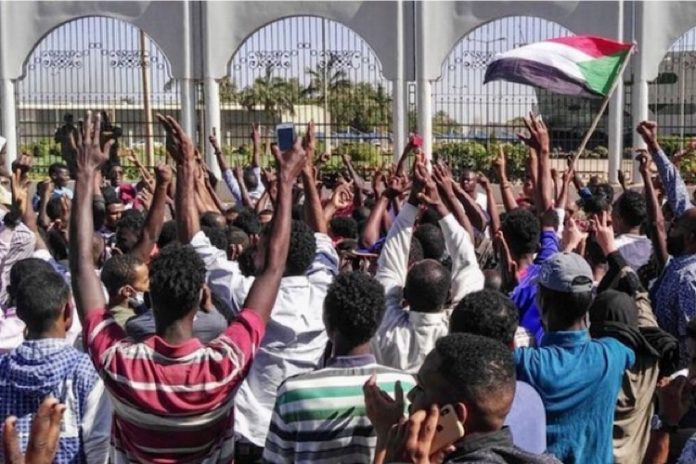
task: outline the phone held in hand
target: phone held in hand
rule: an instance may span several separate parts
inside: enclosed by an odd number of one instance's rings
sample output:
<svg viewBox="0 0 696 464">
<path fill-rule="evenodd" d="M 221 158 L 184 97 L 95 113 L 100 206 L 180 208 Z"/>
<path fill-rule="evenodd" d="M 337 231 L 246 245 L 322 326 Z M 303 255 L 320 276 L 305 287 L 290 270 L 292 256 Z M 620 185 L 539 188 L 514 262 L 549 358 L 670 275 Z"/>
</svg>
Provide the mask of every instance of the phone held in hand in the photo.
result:
<svg viewBox="0 0 696 464">
<path fill-rule="evenodd" d="M 294 124 L 290 123 L 281 123 L 276 126 L 276 130 L 278 147 L 281 151 L 285 151 L 290 149 L 293 145 L 295 137 L 294 130 Z"/>
<path fill-rule="evenodd" d="M 417 134 L 413 134 L 412 138 L 412 142 L 413 146 L 420 148 L 421 148 L 423 143 L 423 139 L 421 135 Z"/>
<path fill-rule="evenodd" d="M 435 434 L 431 443 L 430 452 L 431 456 L 447 446 L 452 444 L 462 438 L 465 434 L 463 423 L 459 421 L 454 407 L 450 404 L 443 407 L 440 412 Z"/>
</svg>

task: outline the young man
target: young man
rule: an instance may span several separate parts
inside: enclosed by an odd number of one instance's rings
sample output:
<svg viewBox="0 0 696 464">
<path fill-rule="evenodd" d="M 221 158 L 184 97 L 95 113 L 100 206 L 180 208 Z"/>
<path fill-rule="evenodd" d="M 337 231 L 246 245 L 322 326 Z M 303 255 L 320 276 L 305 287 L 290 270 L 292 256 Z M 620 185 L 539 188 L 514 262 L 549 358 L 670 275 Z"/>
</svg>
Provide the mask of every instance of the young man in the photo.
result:
<svg viewBox="0 0 696 464">
<path fill-rule="evenodd" d="M 304 165 L 306 156 L 299 143 L 282 155 L 277 153 L 279 168 L 279 200 L 271 231 L 264 269 L 256 279 L 238 317 L 219 338 L 204 346 L 192 336 L 193 320 L 200 304 L 206 271 L 203 263 L 191 247 L 173 244 L 163 250 L 151 263 L 150 290 L 154 310 L 157 333 L 142 343 L 134 343 L 115 322 L 106 308 L 100 284 L 93 268 L 90 239 L 94 231 L 91 211 L 95 176 L 100 166 L 107 160 L 111 141 L 100 147 L 100 116 L 94 122 L 89 112 L 78 148 L 78 175 L 71 229 L 71 268 L 78 312 L 83 320 L 84 338 L 89 354 L 103 379 L 115 405 L 114 424 L 110 460 L 116 464 L 136 461 L 218 463 L 234 460 L 234 436 L 233 405 L 235 392 L 246 375 L 263 336 L 284 270 L 289 245 L 292 184 Z M 171 117 L 158 116 L 167 133 L 169 154 L 177 163 L 177 188 L 176 201 L 179 240 L 185 243 L 199 227 L 194 195 L 195 176 L 197 168 L 192 140 Z"/>
<path fill-rule="evenodd" d="M 329 289 L 324 304 L 324 319 L 333 351 L 325 367 L 316 371 L 289 378 L 280 388 L 263 456 L 264 461 L 280 463 L 335 461 L 352 462 L 372 462 L 377 436 L 364 411 L 364 402 L 361 386 L 370 379 L 394 397 L 415 386 L 414 378 L 398 370 L 378 365 L 370 351 L 369 342 L 376 330 L 384 310 L 384 289 L 375 279 L 364 273 L 354 272 L 339 275 Z"/>
<path fill-rule="evenodd" d="M 438 338 L 448 333 L 448 318 L 446 311 L 449 301 L 455 306 L 464 295 L 483 288 L 484 278 L 478 266 L 471 237 L 450 212 L 441 199 L 434 184 L 428 188 L 429 201 L 439 218 L 439 223 L 445 238 L 446 248 L 452 260 L 452 273 L 436 260 L 424 259 L 410 267 L 408 262 L 414 226 L 420 202 L 419 194 L 424 193 L 424 184 L 415 179 L 408 202 L 403 207 L 391 227 L 379 258 L 376 278 L 386 289 L 386 311 L 381 324 L 372 342 L 372 348 L 379 363 L 415 374 Z M 431 180 L 423 168 L 424 180 Z"/>
<path fill-rule="evenodd" d="M 622 256 L 631 267 L 636 270 L 648 263 L 653 252 L 651 240 L 640 231 L 641 227 L 647 218 L 647 206 L 645 196 L 638 192 L 627 190 L 614 203 L 612 209 L 612 224 L 616 235 L 615 244 Z"/>
<path fill-rule="evenodd" d="M 386 399 L 378 388 L 366 388 L 365 397 L 367 412 L 379 434 L 375 463 L 390 462 L 430 462 L 426 459 L 438 450 L 429 449 L 433 438 L 438 428 L 439 410 L 447 405 L 452 406 L 459 422 L 463 424 L 464 436 L 436 455 L 436 461 L 448 463 L 491 463 L 556 464 L 561 462 L 549 455 L 536 455 L 522 450 L 513 444 L 510 428 L 504 427 L 505 419 L 511 407 L 515 391 L 515 370 L 510 350 L 502 344 L 489 338 L 468 334 L 451 334 L 438 340 L 434 348 L 427 356 L 417 376 L 417 386 L 407 395 L 411 402 L 411 414 L 408 421 L 399 421 L 398 409 L 404 405 Z"/>
<path fill-rule="evenodd" d="M 306 199 L 304 205 L 306 221 L 291 221 L 290 248 L 280 289 L 264 339 L 247 378 L 240 388 L 235 399 L 237 410 L 235 428 L 239 436 L 237 462 L 250 462 L 261 458 L 272 415 L 278 389 L 283 381 L 291 376 L 315 370 L 325 350 L 328 339 L 322 317 L 324 300 L 327 290 L 338 270 L 339 259 L 330 238 L 314 180 L 313 166 L 309 161 L 301 174 Z M 206 264 L 208 271 L 208 283 L 214 295 L 231 308 L 231 312 L 238 313 L 249 290 L 256 280 L 263 263 L 263 258 L 273 239 L 266 228 L 250 251 L 250 276 L 242 274 L 241 263 L 228 261 L 226 252 L 213 247 L 203 232 L 196 228 L 183 242 L 191 244 Z M 313 127 L 311 122 L 303 142 L 308 160 L 312 159 L 314 150 Z M 274 209 L 274 218 L 278 213 Z"/>
<path fill-rule="evenodd" d="M 134 255 L 126 254 L 114 256 L 105 262 L 100 276 L 109 296 L 107 306 L 115 322 L 124 330 L 128 320 L 136 315 L 136 310 L 141 308 L 144 304 L 144 295 L 149 289 L 149 270 L 146 264 Z"/>
<path fill-rule="evenodd" d="M 107 461 L 112 414 L 111 404 L 103 384 L 88 356 L 66 343 L 66 333 L 72 323 L 73 309 L 70 300 L 70 289 L 62 276 L 51 270 L 42 269 L 25 276 L 12 291 L 18 316 L 26 325 L 24 342 L 18 347 L 0 358 L 0 399 L 1 417 L 16 416 L 22 451 L 26 450 L 28 434 L 31 427 L 33 414 L 46 396 L 53 396 L 66 406 L 56 462 L 103 463 Z"/>
<path fill-rule="evenodd" d="M 450 317 L 450 333 L 465 333 L 487 337 L 500 342 L 512 350 L 515 348 L 515 337 L 518 327 L 518 312 L 513 302 L 505 295 L 497 291 L 483 289 L 465 296 L 456 307 Z M 537 454 L 545 452 L 547 446 L 546 441 L 546 420 L 544 406 L 539 394 L 526 382 L 516 381 L 515 395 L 510 411 L 505 420 L 505 425 L 509 426 L 516 446 L 526 451 Z"/>
<path fill-rule="evenodd" d="M 514 352 L 518 379 L 532 385 L 541 396 L 546 410 L 548 450 L 565 463 L 604 463 L 612 461 L 612 429 L 616 404 L 624 373 L 635 361 L 634 351 L 613 338 L 590 339 L 586 324 L 587 313 L 593 301 L 593 285 L 591 268 L 582 257 L 573 253 L 557 253 L 544 262 L 539 273 L 537 298 L 543 323 L 546 330 L 538 348 L 520 348 Z"/>
</svg>

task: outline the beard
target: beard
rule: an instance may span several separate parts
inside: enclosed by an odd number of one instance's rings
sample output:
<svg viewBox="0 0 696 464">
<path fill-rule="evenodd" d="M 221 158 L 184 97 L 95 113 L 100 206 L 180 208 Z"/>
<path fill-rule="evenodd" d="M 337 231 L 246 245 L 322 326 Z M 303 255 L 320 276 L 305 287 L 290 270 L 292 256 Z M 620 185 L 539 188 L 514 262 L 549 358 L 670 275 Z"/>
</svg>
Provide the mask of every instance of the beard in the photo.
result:
<svg viewBox="0 0 696 464">
<path fill-rule="evenodd" d="M 667 250 L 670 256 L 681 256 L 684 252 L 684 246 L 683 237 L 679 236 L 677 237 L 673 237 L 668 235 L 667 240 Z"/>
</svg>

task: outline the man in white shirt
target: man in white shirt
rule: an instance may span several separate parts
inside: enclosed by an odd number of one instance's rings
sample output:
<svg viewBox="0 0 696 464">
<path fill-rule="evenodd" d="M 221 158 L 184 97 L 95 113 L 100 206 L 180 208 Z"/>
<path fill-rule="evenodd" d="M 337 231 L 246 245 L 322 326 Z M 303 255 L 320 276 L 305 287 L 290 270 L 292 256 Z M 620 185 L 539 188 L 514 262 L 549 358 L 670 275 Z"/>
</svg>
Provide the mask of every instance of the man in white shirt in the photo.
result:
<svg viewBox="0 0 696 464">
<path fill-rule="evenodd" d="M 403 207 L 392 225 L 379 258 L 376 278 L 386 289 L 386 311 L 380 327 L 372 341 L 372 348 L 378 363 L 412 373 L 417 372 L 427 353 L 431 351 L 437 339 L 448 333 L 449 308 L 457 304 L 466 294 L 483 289 L 484 277 L 478 266 L 472 241 L 469 235 L 457 221 L 440 199 L 437 189 L 428 188 L 428 202 L 440 217 L 439 224 L 442 230 L 447 251 L 452 260 L 451 272 L 440 263 L 430 259 L 419 261 L 409 268 L 408 261 L 411 242 L 418 209 L 419 197 L 423 192 L 415 181 L 408 201 Z"/>
<path fill-rule="evenodd" d="M 614 203 L 612 209 L 612 223 L 617 235 L 615 241 L 618 251 L 631 267 L 636 270 L 648 263 L 653 251 L 651 240 L 640 232 L 641 225 L 647 218 L 647 207 L 644 195 L 634 191 L 628 190 L 621 195 Z"/>
</svg>

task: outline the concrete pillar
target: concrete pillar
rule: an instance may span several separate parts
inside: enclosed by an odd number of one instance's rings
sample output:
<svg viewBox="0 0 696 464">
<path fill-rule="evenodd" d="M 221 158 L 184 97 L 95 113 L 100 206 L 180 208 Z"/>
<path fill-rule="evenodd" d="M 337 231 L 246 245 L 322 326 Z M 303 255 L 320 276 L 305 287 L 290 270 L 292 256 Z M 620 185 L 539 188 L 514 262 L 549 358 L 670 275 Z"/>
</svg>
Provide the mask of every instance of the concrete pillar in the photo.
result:
<svg viewBox="0 0 696 464">
<path fill-rule="evenodd" d="M 632 145 L 634 149 L 641 148 L 647 148 L 641 137 L 635 129 L 641 121 L 649 119 L 648 114 L 648 84 L 647 80 L 642 78 L 641 72 L 637 75 L 634 75 L 634 79 L 632 93 L 632 102 L 631 106 L 632 114 L 632 125 L 631 129 L 633 136 L 633 141 Z M 632 176 L 633 179 L 641 179 L 637 163 L 633 163 Z"/>
<path fill-rule="evenodd" d="M 404 29 L 403 24 L 403 2 L 399 0 L 397 10 L 397 38 L 396 42 L 397 60 L 397 76 L 392 82 L 392 129 L 393 153 L 395 162 L 397 163 L 404 149 L 406 136 L 404 119 L 407 119 L 404 86 L 404 37 L 403 33 Z"/>
<path fill-rule="evenodd" d="M 195 133 L 196 127 L 195 89 L 193 79 L 180 79 L 180 86 L 181 115 L 180 119 L 182 128 L 187 132 L 194 142 L 194 145 L 196 145 L 197 138 Z"/>
<path fill-rule="evenodd" d="M 417 90 L 417 109 L 418 131 L 423 138 L 423 150 L 428 160 L 430 160 L 432 155 L 432 101 L 431 82 L 427 78 L 426 60 L 427 52 L 427 48 L 425 36 L 426 32 L 426 21 L 425 16 L 427 9 L 425 2 L 417 2 L 415 11 L 416 15 L 416 68 Z"/>
<path fill-rule="evenodd" d="M 7 139 L 6 146 L 5 166 L 10 170 L 12 162 L 17 158 L 17 133 L 16 114 L 15 91 L 14 82 L 10 79 L 0 79 L 0 102 L 2 121 L 2 136 Z"/>
<path fill-rule="evenodd" d="M 208 135 L 212 134 L 212 129 L 215 128 L 218 140 L 221 145 L 223 141 L 221 123 L 219 84 L 215 79 L 209 77 L 205 79 L 205 106 L 206 110 L 205 125 L 205 132 L 202 138 L 205 145 L 206 161 L 210 169 L 219 179 L 220 175 L 219 169 L 212 146 L 207 141 Z"/>
<path fill-rule="evenodd" d="M 623 155 L 623 100 L 624 95 L 623 76 L 618 76 L 618 82 L 609 104 L 608 125 L 608 149 L 609 153 L 608 164 L 608 181 L 614 184 L 618 183 L 618 172 L 621 168 L 621 162 Z M 623 41 L 624 5 L 623 0 L 619 0 L 617 3 L 618 12 L 617 17 L 617 30 L 616 37 L 618 41 Z M 631 181 L 636 181 L 633 177 Z"/>
</svg>

